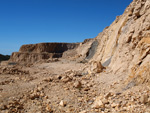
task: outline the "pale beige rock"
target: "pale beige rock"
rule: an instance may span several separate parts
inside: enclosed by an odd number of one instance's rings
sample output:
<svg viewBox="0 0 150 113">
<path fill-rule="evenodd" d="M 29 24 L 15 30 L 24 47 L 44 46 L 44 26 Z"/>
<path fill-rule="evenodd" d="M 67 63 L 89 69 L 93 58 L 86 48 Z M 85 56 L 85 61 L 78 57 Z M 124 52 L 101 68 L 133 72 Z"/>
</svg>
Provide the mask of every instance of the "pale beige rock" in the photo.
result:
<svg viewBox="0 0 150 113">
<path fill-rule="evenodd" d="M 42 87 L 38 87 L 37 90 L 38 91 L 42 91 L 44 89 Z"/>
<path fill-rule="evenodd" d="M 108 92 L 104 97 L 107 99 L 114 94 L 111 93 L 113 92 Z"/>
<path fill-rule="evenodd" d="M 76 88 L 81 88 L 82 86 L 81 82 L 79 81 L 77 81 L 72 85 Z"/>
<path fill-rule="evenodd" d="M 102 72 L 104 68 L 101 63 L 101 62 L 96 61 L 92 61 L 90 64 L 90 71 L 94 73 L 98 73 Z"/>
<path fill-rule="evenodd" d="M 111 106 L 113 108 L 117 107 L 119 105 L 115 103 L 112 103 Z"/>
<path fill-rule="evenodd" d="M 51 112 L 53 112 L 52 108 L 48 105 L 46 107 L 46 111 Z"/>
<path fill-rule="evenodd" d="M 59 104 L 60 106 L 65 107 L 67 103 L 66 101 L 61 100 Z"/>
<path fill-rule="evenodd" d="M 108 99 L 103 98 L 102 100 L 103 104 L 109 104 L 109 103 Z"/>
<path fill-rule="evenodd" d="M 102 97 L 100 96 L 96 98 L 92 106 L 90 107 L 93 108 L 97 109 L 100 108 L 104 108 L 104 105 L 102 101 L 101 102 Z"/>
<path fill-rule="evenodd" d="M 142 95 L 140 99 L 140 102 L 144 104 L 146 104 L 148 101 L 148 95 Z"/>
<path fill-rule="evenodd" d="M 89 113 L 85 110 L 80 112 L 78 113 Z"/>
</svg>

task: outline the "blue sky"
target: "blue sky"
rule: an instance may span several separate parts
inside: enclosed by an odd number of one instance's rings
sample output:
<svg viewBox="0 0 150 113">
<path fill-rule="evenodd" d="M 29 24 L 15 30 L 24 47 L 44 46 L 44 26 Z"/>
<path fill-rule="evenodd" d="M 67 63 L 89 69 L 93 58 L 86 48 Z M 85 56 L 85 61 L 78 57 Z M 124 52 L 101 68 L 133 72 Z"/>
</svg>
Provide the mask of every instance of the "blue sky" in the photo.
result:
<svg viewBox="0 0 150 113">
<path fill-rule="evenodd" d="M 122 14 L 127 6 L 133 1 L 131 0 L 0 0 L 0 53 L 5 54 L 10 54 L 14 52 L 18 51 L 21 45 L 26 44 L 45 42 L 81 42 L 87 38 L 93 38 L 97 36 L 105 27 L 110 25 L 114 21 L 117 16 Z"/>
</svg>

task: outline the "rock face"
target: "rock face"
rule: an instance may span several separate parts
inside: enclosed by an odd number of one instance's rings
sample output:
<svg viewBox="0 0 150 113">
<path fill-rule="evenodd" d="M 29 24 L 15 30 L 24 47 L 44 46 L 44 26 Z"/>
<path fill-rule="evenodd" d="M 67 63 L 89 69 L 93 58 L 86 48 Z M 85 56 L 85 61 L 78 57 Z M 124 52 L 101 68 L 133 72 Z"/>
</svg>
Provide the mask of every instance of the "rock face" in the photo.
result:
<svg viewBox="0 0 150 113">
<path fill-rule="evenodd" d="M 48 53 L 44 52 L 46 53 L 42 52 L 44 53 L 39 53 L 25 52 L 15 52 L 13 53 L 12 54 L 10 60 L 10 61 L 15 62 L 22 62 L 29 63 L 33 63 L 37 61 L 42 60 L 53 58 L 58 58 L 62 56 L 62 53 Z"/>
<path fill-rule="evenodd" d="M 102 63 L 102 66 L 107 67 L 111 70 L 111 72 L 118 74 L 124 72 L 128 75 L 132 76 L 129 78 L 137 78 L 135 79 L 139 82 L 137 83 L 143 83 L 141 82 L 146 81 L 149 76 L 149 72 L 148 70 L 150 66 L 149 57 L 150 59 L 150 0 L 133 0 L 133 2 L 129 5 L 121 16 L 117 16 L 115 21 L 108 27 L 107 27 L 102 31 L 104 32 L 99 33 L 97 37 L 93 39 L 86 40 L 82 43 L 78 47 L 76 50 L 76 59 L 79 58 L 82 60 L 86 59 L 86 61 L 97 61 Z"/>
<path fill-rule="evenodd" d="M 94 38 L 92 39 L 85 39 L 84 42 L 80 43 L 78 47 L 75 49 L 64 52 L 63 57 L 67 58 L 71 58 L 70 57 L 77 60 L 84 61 L 84 60 L 89 61 L 94 55 L 96 51 L 98 45 L 98 41 Z"/>
<path fill-rule="evenodd" d="M 77 43 L 41 43 L 37 44 L 30 44 L 21 46 L 20 50 L 18 51 L 20 52 L 16 52 L 12 53 L 10 60 L 10 61 L 17 62 L 24 62 L 28 63 L 27 62 L 31 63 L 41 60 L 52 58 L 58 58 L 62 57 L 63 53 L 68 50 L 74 49 L 74 48 L 78 47 L 79 44 Z"/>
<path fill-rule="evenodd" d="M 104 31 L 99 34 L 96 38 L 99 44 L 95 53 L 91 60 L 96 60 L 102 62 L 105 66 L 111 68 L 112 72 L 117 73 L 126 72 L 132 76 L 140 75 L 138 74 L 139 72 L 142 78 L 143 73 L 147 71 L 143 71 L 149 68 L 148 67 L 150 63 L 148 59 L 150 58 L 150 0 L 133 0 L 133 2 L 128 6 L 123 14 L 123 15 L 116 17 L 116 19 L 110 26 L 105 28 Z"/>
<path fill-rule="evenodd" d="M 44 52 L 51 53 L 64 53 L 62 52 L 66 51 L 70 49 L 73 49 L 79 45 L 76 43 L 40 43 L 38 44 L 34 44 L 22 45 L 19 51 L 20 52 L 27 52 L 40 53 Z"/>
</svg>

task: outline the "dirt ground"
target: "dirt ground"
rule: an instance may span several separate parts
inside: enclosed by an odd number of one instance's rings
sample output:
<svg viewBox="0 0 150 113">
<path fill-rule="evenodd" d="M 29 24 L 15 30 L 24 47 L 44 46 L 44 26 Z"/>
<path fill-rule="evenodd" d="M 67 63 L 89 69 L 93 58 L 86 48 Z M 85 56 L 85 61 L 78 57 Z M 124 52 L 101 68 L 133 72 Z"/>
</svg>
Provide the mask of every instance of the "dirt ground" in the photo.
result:
<svg viewBox="0 0 150 113">
<path fill-rule="evenodd" d="M 87 64 L 77 62 L 64 59 L 59 59 L 59 61 L 52 62 L 46 63 L 36 63 L 32 65 L 26 66 L 21 65 L 9 66 L 1 66 L 0 79 L 0 113 L 98 113 L 105 112 L 103 113 L 112 112 L 128 112 L 128 110 L 124 110 L 121 104 L 129 100 L 125 100 L 119 105 L 114 103 L 118 103 L 123 100 L 125 94 L 130 92 L 134 84 L 128 88 L 124 82 L 126 75 L 120 75 L 110 74 L 109 69 L 105 69 L 102 73 L 96 74 L 89 74 L 85 67 L 87 67 Z M 96 105 L 96 99 L 101 95 L 101 99 L 104 105 Z M 130 100 L 131 96 L 126 98 Z M 139 106 L 139 110 L 143 109 Z M 141 88 L 134 88 L 134 90 Z M 110 96 L 112 98 L 106 98 Z M 119 106 L 121 107 L 119 110 Z"/>
</svg>

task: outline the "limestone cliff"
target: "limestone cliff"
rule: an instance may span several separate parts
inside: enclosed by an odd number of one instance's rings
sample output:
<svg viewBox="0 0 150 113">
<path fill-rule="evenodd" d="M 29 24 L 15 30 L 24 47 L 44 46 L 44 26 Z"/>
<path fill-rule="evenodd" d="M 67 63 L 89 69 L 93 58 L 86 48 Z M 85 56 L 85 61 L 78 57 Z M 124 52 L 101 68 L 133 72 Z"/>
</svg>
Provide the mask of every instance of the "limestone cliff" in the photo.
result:
<svg viewBox="0 0 150 113">
<path fill-rule="evenodd" d="M 123 73 L 130 76 L 129 77 L 129 81 L 134 79 L 139 83 L 147 82 L 148 83 L 150 75 L 150 71 L 148 71 L 150 66 L 150 60 L 149 62 L 150 54 L 150 0 L 133 0 L 133 2 L 126 8 L 122 16 L 117 16 L 115 21 L 108 27 L 107 27 L 102 31 L 104 32 L 99 33 L 97 37 L 93 39 L 87 40 L 84 42 L 80 44 L 76 50 L 77 58 L 85 59 L 89 61 L 95 61 L 101 62 L 103 66 L 109 68 L 111 73 L 112 72 L 116 74 Z"/>
<path fill-rule="evenodd" d="M 51 58 L 58 58 L 62 57 L 63 53 L 68 50 L 74 49 L 74 48 L 78 47 L 79 44 L 77 43 L 37 43 L 39 44 L 34 44 L 22 45 L 19 51 L 20 52 L 16 52 L 12 53 L 10 60 L 10 61 L 17 62 L 33 63 L 37 61 Z"/>
<path fill-rule="evenodd" d="M 96 39 L 98 40 L 99 44 L 97 48 L 96 52 L 92 60 L 96 60 L 102 62 L 102 64 L 107 64 L 106 66 L 110 68 L 114 73 L 125 72 L 126 72 L 134 78 L 136 77 L 134 76 L 138 76 L 139 70 L 143 69 L 147 70 L 150 63 L 149 61 L 150 55 L 150 0 L 133 0 L 133 2 L 128 6 L 123 14 L 123 15 L 117 17 L 116 19 L 109 27 L 105 28 L 103 32 L 98 35 Z M 140 75 L 143 75 L 145 71 L 140 71 Z"/>
<path fill-rule="evenodd" d="M 99 33 L 97 37 L 93 39 L 91 39 L 80 44 L 76 50 L 77 57 L 75 58 L 81 58 L 82 60 L 93 61 L 97 60 L 95 61 L 101 62 L 103 66 L 109 68 L 111 73 L 112 72 L 116 74 L 122 73 L 126 73 L 126 75 L 129 75 L 129 79 L 132 78 L 137 79 L 137 81 L 146 81 L 149 75 L 148 72 L 149 74 L 150 58 L 150 0 L 133 0 L 133 2 L 129 5 L 121 16 L 117 16 L 115 21 L 108 27 L 107 27 L 102 31 L 104 32 Z"/>
<path fill-rule="evenodd" d="M 73 49 L 79 45 L 76 43 L 37 43 L 39 44 L 34 44 L 22 45 L 19 51 L 20 52 L 28 52 L 39 53 L 43 52 L 54 53 L 64 53 L 62 52 L 66 51 L 70 49 Z"/>
</svg>

